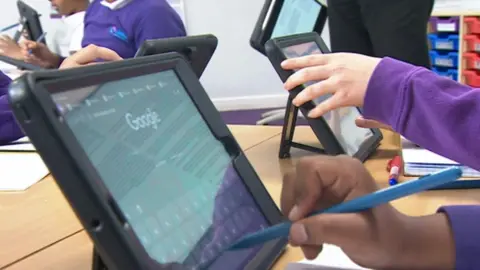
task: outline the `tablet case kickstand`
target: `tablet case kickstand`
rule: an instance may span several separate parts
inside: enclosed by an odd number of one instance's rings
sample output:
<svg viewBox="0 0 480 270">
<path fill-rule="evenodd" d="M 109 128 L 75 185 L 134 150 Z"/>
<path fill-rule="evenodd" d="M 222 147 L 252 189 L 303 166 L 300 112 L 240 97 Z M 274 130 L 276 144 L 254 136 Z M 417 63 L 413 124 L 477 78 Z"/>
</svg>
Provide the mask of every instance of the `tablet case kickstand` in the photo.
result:
<svg viewBox="0 0 480 270">
<path fill-rule="evenodd" d="M 92 270 L 108 270 L 107 266 L 106 266 L 98 253 L 95 248 L 93 248 L 92 265 Z"/>
<path fill-rule="evenodd" d="M 294 134 L 296 126 L 296 123 L 299 111 L 299 108 L 292 104 L 293 97 L 289 96 L 287 102 L 281 139 L 279 153 L 279 158 L 281 159 L 290 157 L 290 150 L 292 147 L 304 150 L 321 154 L 325 154 L 324 149 L 311 146 L 299 143 L 293 141 Z"/>
</svg>

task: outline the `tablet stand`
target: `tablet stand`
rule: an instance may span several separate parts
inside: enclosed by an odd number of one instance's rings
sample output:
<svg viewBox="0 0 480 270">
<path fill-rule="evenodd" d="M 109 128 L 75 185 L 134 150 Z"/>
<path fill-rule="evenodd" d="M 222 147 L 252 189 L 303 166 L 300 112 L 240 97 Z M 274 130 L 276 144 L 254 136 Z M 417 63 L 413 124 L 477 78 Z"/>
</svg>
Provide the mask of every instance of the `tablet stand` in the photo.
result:
<svg viewBox="0 0 480 270">
<path fill-rule="evenodd" d="M 258 125 L 267 125 L 272 122 L 281 120 L 283 119 L 286 112 L 286 109 L 278 109 L 274 110 L 268 111 L 262 114 L 262 118 L 255 123 Z M 300 118 L 304 118 L 305 117 L 301 114 L 297 116 Z"/>
<path fill-rule="evenodd" d="M 285 113 L 281 139 L 279 153 L 279 157 L 281 159 L 290 157 L 290 149 L 293 147 L 321 154 L 325 154 L 324 149 L 319 148 L 299 143 L 294 142 L 293 139 L 296 126 L 296 123 L 299 111 L 299 108 L 295 106 L 292 102 L 293 98 L 289 96 L 287 102 Z"/>
<path fill-rule="evenodd" d="M 107 266 L 104 263 L 100 256 L 97 252 L 95 248 L 93 248 L 92 265 L 92 270 L 108 270 Z"/>
<path fill-rule="evenodd" d="M 21 24 L 21 28 L 19 30 L 18 28 L 16 32 L 15 32 L 13 40 L 14 40 L 17 44 L 22 36 L 22 34 L 25 29 L 25 25 L 26 19 L 22 17 L 21 19 L 20 17 L 19 23 Z"/>
<path fill-rule="evenodd" d="M 16 31 L 13 39 L 16 43 L 18 43 L 22 35 L 22 31 Z"/>
</svg>

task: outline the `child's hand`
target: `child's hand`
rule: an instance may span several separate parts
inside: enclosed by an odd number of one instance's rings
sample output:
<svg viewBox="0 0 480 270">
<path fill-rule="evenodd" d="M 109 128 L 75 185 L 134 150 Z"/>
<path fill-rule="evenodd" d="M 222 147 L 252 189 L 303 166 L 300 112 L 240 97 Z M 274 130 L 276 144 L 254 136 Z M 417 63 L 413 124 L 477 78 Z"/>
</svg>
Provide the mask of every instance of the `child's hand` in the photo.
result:
<svg viewBox="0 0 480 270">
<path fill-rule="evenodd" d="M 335 53 L 331 54 L 316 54 L 287 60 L 282 63 L 283 68 L 289 70 L 299 70 L 289 77 L 285 83 L 285 87 L 288 91 L 298 86 L 313 81 L 319 81 L 307 87 L 294 98 L 293 103 L 298 106 L 306 102 L 327 94 L 332 94 L 332 96 L 316 106 L 313 110 L 311 110 L 308 116 L 314 118 L 319 117 L 329 111 L 342 107 L 351 107 L 349 106 L 363 107 L 366 91 L 370 78 L 381 59 L 350 53 Z"/>
<path fill-rule="evenodd" d="M 23 40 L 19 43 L 22 50 L 22 54 L 25 62 L 40 66 L 46 68 L 58 68 L 62 59 L 57 55 L 51 52 L 45 44 L 29 40 Z"/>
<path fill-rule="evenodd" d="M 290 233 L 290 244 L 301 247 L 307 259 L 313 259 L 321 252 L 322 244 L 332 244 L 338 246 L 356 263 L 367 268 L 382 269 L 453 269 L 455 249 L 447 217 L 443 214 L 421 217 L 411 217 L 401 214 L 388 203 L 365 212 L 341 214 L 322 214 L 306 218 L 304 217 L 315 210 L 324 209 L 348 200 L 376 191 L 377 187 L 371 176 L 360 161 L 346 156 L 329 157 L 325 156 L 319 156 L 301 160 L 297 163 L 295 172 L 285 175 L 281 199 L 281 207 L 283 212 L 293 223 Z"/>
<path fill-rule="evenodd" d="M 65 69 L 77 67 L 87 65 L 98 63 L 99 60 L 104 61 L 117 61 L 123 59 L 115 52 L 107 48 L 99 47 L 94 45 L 90 45 L 84 48 L 83 48 L 71 56 L 65 59 L 61 65 L 59 69 Z"/>
<path fill-rule="evenodd" d="M 10 57 L 19 60 L 23 60 L 23 57 L 22 52 L 20 47 L 13 39 L 6 35 L 2 35 L 1 37 L 0 35 L 0 55 L 2 55 Z"/>
</svg>

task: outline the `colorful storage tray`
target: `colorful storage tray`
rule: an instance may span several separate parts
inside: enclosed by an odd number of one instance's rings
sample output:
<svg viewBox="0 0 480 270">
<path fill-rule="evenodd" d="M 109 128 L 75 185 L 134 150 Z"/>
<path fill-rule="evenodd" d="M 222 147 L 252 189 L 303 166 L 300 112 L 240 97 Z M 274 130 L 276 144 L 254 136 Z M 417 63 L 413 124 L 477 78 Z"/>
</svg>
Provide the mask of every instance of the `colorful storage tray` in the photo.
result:
<svg viewBox="0 0 480 270">
<path fill-rule="evenodd" d="M 459 37 L 458 35 L 450 34 L 429 34 L 428 37 L 429 38 L 432 49 L 439 50 L 443 50 L 458 51 L 459 47 Z"/>
<path fill-rule="evenodd" d="M 459 32 L 459 17 L 431 17 L 429 21 L 433 32 L 445 32 L 450 33 L 455 32 Z"/>
<path fill-rule="evenodd" d="M 464 70 L 463 73 L 464 82 L 468 85 L 472 86 L 473 87 L 479 87 L 480 89 L 480 73 L 479 71 L 469 70 Z"/>
<path fill-rule="evenodd" d="M 458 56 L 459 58 L 458 52 L 448 52 L 434 51 L 430 51 L 430 56 L 432 65 L 439 67 L 452 68 L 456 68 L 458 65 Z"/>
<path fill-rule="evenodd" d="M 476 35 L 472 34 L 470 35 L 466 35 L 464 38 L 465 50 L 469 52 L 479 52 L 480 54 L 480 35 Z"/>
<path fill-rule="evenodd" d="M 432 72 L 433 71 L 439 75 L 457 81 L 458 79 L 458 70 L 456 69 L 435 68 L 434 68 L 432 68 Z"/>
<path fill-rule="evenodd" d="M 469 52 L 471 53 L 464 53 L 463 56 L 463 68 L 467 69 L 471 69 L 480 70 L 480 54 L 473 52 Z"/>
<path fill-rule="evenodd" d="M 480 34 L 480 17 L 465 17 L 464 20 L 464 24 L 465 28 L 464 29 L 466 34 Z"/>
</svg>

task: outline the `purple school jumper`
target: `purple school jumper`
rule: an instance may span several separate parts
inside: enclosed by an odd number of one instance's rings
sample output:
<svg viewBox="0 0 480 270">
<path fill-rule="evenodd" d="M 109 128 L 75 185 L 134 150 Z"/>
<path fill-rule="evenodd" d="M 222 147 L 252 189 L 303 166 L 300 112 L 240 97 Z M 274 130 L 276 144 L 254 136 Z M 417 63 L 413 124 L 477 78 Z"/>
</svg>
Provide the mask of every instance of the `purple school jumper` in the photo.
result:
<svg viewBox="0 0 480 270">
<path fill-rule="evenodd" d="M 132 58 L 145 40 L 184 36 L 186 35 L 186 30 L 180 17 L 172 7 L 164 0 L 131 0 L 123 6 L 116 9 L 112 9 L 103 5 L 101 0 L 94 0 L 87 9 L 84 21 L 84 36 L 82 42 L 82 48 L 91 44 L 108 48 L 115 51 L 123 58 Z"/>
<path fill-rule="evenodd" d="M 9 86 L 11 82 L 10 78 L 2 72 L 0 70 L 0 145 L 5 144 L 18 139 L 24 136 L 22 131 L 19 127 L 10 108 L 7 95 Z"/>
<path fill-rule="evenodd" d="M 394 130 L 413 142 L 425 148 L 480 171 L 480 90 L 463 85 L 449 79 L 441 77 L 426 69 L 414 66 L 389 58 L 384 58 L 377 67 L 369 83 L 365 100 L 363 113 L 365 118 L 377 120 L 390 125 Z M 456 249 L 456 270 L 480 269 L 480 204 L 469 206 L 444 206 L 438 211 L 446 213 L 449 219 L 454 237 Z"/>
</svg>

